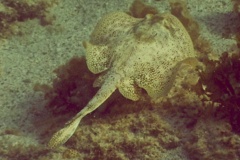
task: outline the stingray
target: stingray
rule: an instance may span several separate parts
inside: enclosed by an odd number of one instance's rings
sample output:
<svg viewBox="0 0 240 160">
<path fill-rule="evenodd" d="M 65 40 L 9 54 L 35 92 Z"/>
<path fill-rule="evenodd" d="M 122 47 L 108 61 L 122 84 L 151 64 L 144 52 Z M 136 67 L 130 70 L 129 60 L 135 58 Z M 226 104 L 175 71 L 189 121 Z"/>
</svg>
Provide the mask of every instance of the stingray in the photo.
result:
<svg viewBox="0 0 240 160">
<path fill-rule="evenodd" d="M 141 90 L 145 90 L 148 95 L 153 99 L 167 95 L 173 84 L 174 79 L 180 65 L 186 58 L 196 57 L 192 41 L 188 33 L 180 21 L 176 17 L 169 13 L 154 14 L 149 14 L 142 18 L 135 18 L 124 12 L 112 12 L 102 17 L 96 26 L 90 37 L 90 41 L 84 41 L 83 45 L 86 51 L 86 60 L 88 68 L 93 74 L 99 74 L 93 85 L 95 87 L 101 87 L 95 95 L 81 111 L 73 117 L 70 121 L 66 123 L 64 127 L 54 134 L 50 140 L 48 146 L 52 148 L 62 145 L 73 135 L 83 117 L 97 109 L 101 104 L 109 98 L 114 91 L 118 89 L 121 94 L 126 98 L 135 101 L 139 100 L 141 96 Z"/>
</svg>

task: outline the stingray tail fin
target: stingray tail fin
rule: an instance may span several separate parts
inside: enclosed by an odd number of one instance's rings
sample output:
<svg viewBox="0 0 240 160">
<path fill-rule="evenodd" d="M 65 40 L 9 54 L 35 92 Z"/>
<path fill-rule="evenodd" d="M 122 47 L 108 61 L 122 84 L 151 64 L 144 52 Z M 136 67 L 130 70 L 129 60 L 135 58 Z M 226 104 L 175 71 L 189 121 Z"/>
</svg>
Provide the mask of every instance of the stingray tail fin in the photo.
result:
<svg viewBox="0 0 240 160">
<path fill-rule="evenodd" d="M 65 143 L 74 133 L 78 126 L 80 122 L 83 117 L 97 109 L 107 98 L 111 96 L 112 93 L 116 90 L 116 86 L 115 85 L 111 85 L 104 83 L 97 93 L 96 94 L 89 102 L 86 107 L 85 107 L 74 117 L 68 122 L 67 122 L 65 126 L 53 135 L 48 144 L 48 147 L 51 148 L 55 148 Z M 112 82 L 111 84 L 113 84 Z"/>
</svg>

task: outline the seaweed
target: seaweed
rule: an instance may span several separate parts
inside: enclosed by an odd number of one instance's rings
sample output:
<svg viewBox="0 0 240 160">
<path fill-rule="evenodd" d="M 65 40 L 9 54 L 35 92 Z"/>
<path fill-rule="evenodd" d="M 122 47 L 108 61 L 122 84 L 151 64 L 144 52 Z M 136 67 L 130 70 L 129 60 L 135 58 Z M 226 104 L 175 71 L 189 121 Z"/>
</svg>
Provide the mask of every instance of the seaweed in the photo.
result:
<svg viewBox="0 0 240 160">
<path fill-rule="evenodd" d="M 17 25 L 19 22 L 24 22 L 31 19 L 39 19 L 41 25 L 44 26 L 52 24 L 55 18 L 54 16 L 50 14 L 48 9 L 58 2 L 58 0 L 50 0 L 52 1 L 42 0 L 35 1 L 27 0 L 4 0 L 0 2 L 0 20 L 1 18 L 0 25 L 0 30 L 1 30 L 0 34 L 0 38 L 6 38 L 12 35 L 16 34 L 20 34 L 20 32 Z"/>
<path fill-rule="evenodd" d="M 91 98 L 96 93 L 97 89 L 92 87 L 93 82 L 96 78 L 96 76 L 88 70 L 86 63 L 85 57 L 73 57 L 64 65 L 58 67 L 54 72 L 58 77 L 53 81 L 52 87 L 47 85 L 36 84 L 34 89 L 37 91 L 41 91 L 45 94 L 45 98 L 47 101 L 46 108 L 51 111 L 55 115 L 59 115 L 70 112 L 74 113 L 79 111 L 80 109 L 84 107 Z"/>
<path fill-rule="evenodd" d="M 209 42 L 200 36 L 200 31 L 201 29 L 198 23 L 191 15 L 188 9 L 187 5 L 186 0 L 170 0 L 170 4 L 171 14 L 172 14 L 178 18 L 184 26 L 188 32 L 193 42 L 194 46 L 194 47 L 200 54 L 199 53 L 199 58 L 206 59 L 208 53 L 209 54 L 212 50 Z"/>
<path fill-rule="evenodd" d="M 240 0 L 231 0 L 233 3 L 233 11 L 239 13 L 239 15 L 240 17 L 240 15 L 239 11 L 240 13 Z"/>
<path fill-rule="evenodd" d="M 149 6 L 145 4 L 140 0 L 135 0 L 132 4 L 129 10 L 129 14 L 134 17 L 137 18 L 143 18 L 148 14 L 157 14 L 158 12 L 158 11 L 155 7 Z"/>
<path fill-rule="evenodd" d="M 224 52 L 218 61 L 208 60 L 205 71 L 200 73 L 199 85 L 206 87 L 201 92 L 209 97 L 212 102 L 216 104 L 219 104 L 215 111 L 215 116 L 219 116 L 222 118 L 226 118 L 230 123 L 232 127 L 232 132 L 240 133 L 240 76 L 240 53 L 229 56 L 230 53 Z"/>
</svg>

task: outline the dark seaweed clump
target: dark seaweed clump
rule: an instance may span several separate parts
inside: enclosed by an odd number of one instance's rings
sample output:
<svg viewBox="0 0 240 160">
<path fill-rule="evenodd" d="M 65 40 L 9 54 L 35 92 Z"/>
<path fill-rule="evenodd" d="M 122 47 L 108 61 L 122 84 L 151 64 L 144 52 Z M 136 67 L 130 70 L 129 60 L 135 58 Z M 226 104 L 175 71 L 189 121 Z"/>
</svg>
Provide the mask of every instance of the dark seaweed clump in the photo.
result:
<svg viewBox="0 0 240 160">
<path fill-rule="evenodd" d="M 215 115 L 222 118 L 226 118 L 230 123 L 232 127 L 232 132 L 240 133 L 240 76 L 240 53 L 229 56 L 228 52 L 224 52 L 218 61 L 214 61 L 208 60 L 206 67 L 206 71 L 200 73 L 200 77 L 199 84 L 206 87 L 202 92 L 210 98 L 213 103 L 218 103 L 219 105 L 215 111 Z"/>
<path fill-rule="evenodd" d="M 33 1 L 23 0 L 2 0 L 0 3 L 0 38 L 6 38 L 14 34 L 20 34 L 16 26 L 18 22 L 24 22 L 31 19 L 39 19 L 40 24 L 44 26 L 52 24 L 55 18 L 54 16 L 49 13 L 49 8 L 53 6 L 55 4 L 57 4 L 58 0 L 40 0 L 32 2 Z"/>
<path fill-rule="evenodd" d="M 51 111 L 55 115 L 60 115 L 73 112 L 76 113 L 84 107 L 97 91 L 97 88 L 93 88 L 92 85 L 95 79 L 96 79 L 96 75 L 92 74 L 87 68 L 86 61 L 84 57 L 74 57 L 64 65 L 58 67 L 54 72 L 58 76 L 54 80 L 52 86 L 44 85 L 38 85 L 40 84 L 35 85 L 35 90 L 41 91 L 45 94 L 45 98 L 47 101 L 46 108 Z"/>
</svg>

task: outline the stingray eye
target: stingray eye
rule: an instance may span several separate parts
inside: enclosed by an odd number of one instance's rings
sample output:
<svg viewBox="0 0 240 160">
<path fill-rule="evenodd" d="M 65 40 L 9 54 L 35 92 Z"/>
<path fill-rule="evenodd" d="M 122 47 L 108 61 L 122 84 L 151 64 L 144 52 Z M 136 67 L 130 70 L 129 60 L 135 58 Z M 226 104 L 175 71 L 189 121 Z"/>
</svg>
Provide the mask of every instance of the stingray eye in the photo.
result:
<svg viewBox="0 0 240 160">
<path fill-rule="evenodd" d="M 151 24 L 152 25 L 156 23 L 158 23 L 164 20 L 164 17 L 160 14 L 156 14 L 158 15 L 155 15 L 151 17 L 151 22 L 150 20 Z"/>
</svg>

